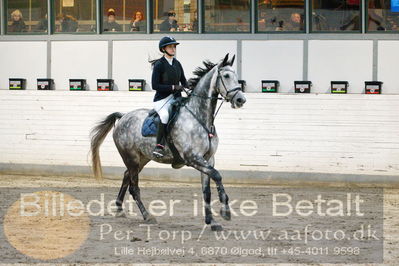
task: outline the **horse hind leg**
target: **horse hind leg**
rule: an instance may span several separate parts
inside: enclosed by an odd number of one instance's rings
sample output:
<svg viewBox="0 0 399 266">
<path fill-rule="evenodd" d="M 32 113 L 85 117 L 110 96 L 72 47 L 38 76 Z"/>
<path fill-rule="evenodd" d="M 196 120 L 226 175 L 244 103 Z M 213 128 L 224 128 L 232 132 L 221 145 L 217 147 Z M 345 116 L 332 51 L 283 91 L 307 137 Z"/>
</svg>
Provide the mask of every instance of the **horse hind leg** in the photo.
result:
<svg viewBox="0 0 399 266">
<path fill-rule="evenodd" d="M 143 216 L 144 220 L 150 223 L 156 223 L 156 219 L 151 215 L 147 211 L 140 197 L 140 190 L 138 185 L 139 179 L 139 174 L 144 167 L 150 160 L 142 156 L 137 152 L 131 153 L 120 150 L 120 153 L 125 164 L 127 168 L 125 172 L 121 188 L 117 197 L 116 203 L 118 210 L 123 211 L 122 205 L 125 194 L 128 189 Z"/>
<path fill-rule="evenodd" d="M 121 187 L 117 196 L 116 202 L 117 210 L 116 215 L 117 217 L 121 217 L 125 216 L 125 214 L 123 210 L 123 203 L 125 195 L 130 183 L 130 177 L 129 166 L 134 164 L 138 159 L 138 156 L 133 156 L 127 152 L 124 148 L 118 145 L 116 145 L 117 149 L 123 160 L 127 168 L 127 170 L 125 170 L 123 179 Z"/>
<path fill-rule="evenodd" d="M 130 176 L 130 180 L 129 191 L 136 203 L 143 217 L 144 221 L 151 224 L 156 224 L 157 222 L 154 216 L 151 215 L 146 209 L 142 201 L 141 201 L 139 184 L 139 179 L 138 172 L 132 172 Z"/>
<path fill-rule="evenodd" d="M 129 155 L 124 161 L 128 169 L 127 174 L 129 182 L 129 191 L 136 203 L 142 215 L 144 220 L 148 223 L 157 223 L 156 219 L 147 211 L 142 201 L 140 196 L 139 179 L 139 174 L 143 168 L 150 160 L 141 156 L 137 154 L 137 156 Z M 126 190 L 123 191 L 126 192 Z M 125 178 L 124 181 L 125 183 Z"/>
<path fill-rule="evenodd" d="M 117 209 L 116 216 L 119 217 L 125 217 L 125 213 L 124 213 L 122 205 L 124 200 L 124 197 L 129 186 L 130 182 L 130 177 L 129 172 L 127 169 L 124 173 L 124 176 L 122 184 L 117 197 L 116 202 Z"/>
</svg>

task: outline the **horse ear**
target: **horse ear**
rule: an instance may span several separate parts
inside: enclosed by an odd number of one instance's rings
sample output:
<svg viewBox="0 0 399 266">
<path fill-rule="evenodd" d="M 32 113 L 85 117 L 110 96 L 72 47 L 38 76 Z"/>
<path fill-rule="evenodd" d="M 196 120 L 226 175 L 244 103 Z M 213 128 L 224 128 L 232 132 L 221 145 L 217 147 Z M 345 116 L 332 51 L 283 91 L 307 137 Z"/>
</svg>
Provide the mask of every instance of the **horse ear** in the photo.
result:
<svg viewBox="0 0 399 266">
<path fill-rule="evenodd" d="M 229 54 L 228 52 L 223 60 L 222 65 L 223 66 L 225 66 L 227 63 Z"/>
<path fill-rule="evenodd" d="M 229 63 L 230 67 L 231 65 L 232 67 L 235 60 L 235 56 L 234 54 L 230 62 Z"/>
</svg>

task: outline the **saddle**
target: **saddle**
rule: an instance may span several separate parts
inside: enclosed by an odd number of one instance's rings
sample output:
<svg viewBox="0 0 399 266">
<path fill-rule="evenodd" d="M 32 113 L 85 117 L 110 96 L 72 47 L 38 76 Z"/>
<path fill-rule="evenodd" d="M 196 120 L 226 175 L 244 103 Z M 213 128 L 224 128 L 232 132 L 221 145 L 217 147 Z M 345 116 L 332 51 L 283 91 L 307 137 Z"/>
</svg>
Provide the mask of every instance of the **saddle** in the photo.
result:
<svg viewBox="0 0 399 266">
<path fill-rule="evenodd" d="M 167 128 L 165 137 L 167 145 L 168 145 L 173 155 L 174 159 L 172 165 L 173 168 L 180 168 L 186 164 L 178 152 L 173 143 L 173 140 L 170 138 L 169 133 L 173 127 L 180 110 L 182 106 L 184 106 L 188 99 L 184 97 L 179 97 L 170 105 L 169 110 L 169 120 L 167 124 Z M 158 127 L 158 123 L 160 122 L 160 118 L 158 114 L 155 109 L 151 109 L 148 113 L 148 115 L 145 119 L 143 123 L 141 132 L 143 137 L 151 137 L 156 136 Z"/>
</svg>

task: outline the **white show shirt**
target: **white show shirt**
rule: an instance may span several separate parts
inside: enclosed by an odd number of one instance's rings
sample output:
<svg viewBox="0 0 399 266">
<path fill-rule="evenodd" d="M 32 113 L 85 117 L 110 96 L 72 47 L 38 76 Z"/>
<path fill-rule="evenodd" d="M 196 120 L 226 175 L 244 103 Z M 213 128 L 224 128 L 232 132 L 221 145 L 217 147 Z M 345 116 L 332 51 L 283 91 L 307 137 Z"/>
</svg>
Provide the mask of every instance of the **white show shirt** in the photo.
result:
<svg viewBox="0 0 399 266">
<path fill-rule="evenodd" d="M 168 61 L 170 65 L 172 65 L 173 57 L 170 59 L 168 57 L 164 56 L 167 61 Z"/>
</svg>

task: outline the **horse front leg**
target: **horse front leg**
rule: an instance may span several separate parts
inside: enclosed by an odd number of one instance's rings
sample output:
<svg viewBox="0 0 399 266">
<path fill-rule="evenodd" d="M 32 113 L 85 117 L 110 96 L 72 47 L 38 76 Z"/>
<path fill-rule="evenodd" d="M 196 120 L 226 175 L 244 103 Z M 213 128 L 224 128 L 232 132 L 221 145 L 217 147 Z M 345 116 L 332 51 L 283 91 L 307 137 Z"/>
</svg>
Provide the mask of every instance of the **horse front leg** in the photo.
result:
<svg viewBox="0 0 399 266">
<path fill-rule="evenodd" d="M 213 166 L 213 161 L 212 164 L 200 156 L 185 157 L 187 158 L 191 158 L 187 160 L 189 165 L 198 170 L 202 173 L 206 175 L 214 181 L 216 185 L 220 202 L 223 204 L 220 211 L 221 216 L 226 220 L 231 220 L 231 213 L 229 205 L 229 198 L 225 190 L 222 182 L 222 178 L 220 174 Z M 203 196 L 206 196 L 205 192 Z M 210 189 L 209 192 L 210 195 Z M 209 181 L 208 184 L 209 186 Z"/>
<path fill-rule="evenodd" d="M 205 204 L 204 206 L 205 214 L 205 223 L 211 225 L 211 230 L 214 231 L 220 231 L 222 230 L 222 226 L 215 221 L 212 214 L 211 201 L 211 196 L 210 179 L 209 175 L 205 174 L 201 172 L 201 180 L 203 196 Z M 213 166 L 214 164 L 214 159 L 213 157 L 209 160 L 209 164 Z"/>
</svg>

